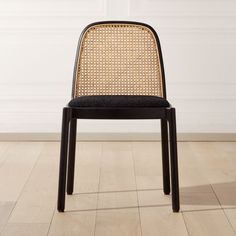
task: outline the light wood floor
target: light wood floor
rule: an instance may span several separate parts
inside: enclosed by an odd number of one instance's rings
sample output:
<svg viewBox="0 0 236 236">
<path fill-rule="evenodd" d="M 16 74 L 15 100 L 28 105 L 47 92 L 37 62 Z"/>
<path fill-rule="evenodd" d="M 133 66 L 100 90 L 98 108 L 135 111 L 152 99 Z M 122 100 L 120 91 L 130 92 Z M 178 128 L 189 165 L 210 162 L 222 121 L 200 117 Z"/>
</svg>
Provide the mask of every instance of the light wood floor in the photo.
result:
<svg viewBox="0 0 236 236">
<path fill-rule="evenodd" d="M 181 194 L 181 213 L 172 213 L 170 196 L 163 195 L 162 188 L 161 153 L 161 146 L 159 142 L 83 142 L 77 143 L 77 156 L 75 182 L 75 194 L 66 198 L 66 213 L 58 213 L 55 209 L 56 205 L 58 172 L 59 148 L 59 142 L 48 142 L 44 143 L 32 142 L 1 142 L 0 147 L 0 231 L 2 236 L 34 236 L 43 235 L 58 236 L 62 235 L 71 236 L 75 235 L 90 236 L 131 236 L 136 235 L 140 236 L 179 235 L 202 236 L 206 235 L 219 236 L 235 235 L 236 229 L 236 142 L 183 142 L 178 144 Z"/>
</svg>

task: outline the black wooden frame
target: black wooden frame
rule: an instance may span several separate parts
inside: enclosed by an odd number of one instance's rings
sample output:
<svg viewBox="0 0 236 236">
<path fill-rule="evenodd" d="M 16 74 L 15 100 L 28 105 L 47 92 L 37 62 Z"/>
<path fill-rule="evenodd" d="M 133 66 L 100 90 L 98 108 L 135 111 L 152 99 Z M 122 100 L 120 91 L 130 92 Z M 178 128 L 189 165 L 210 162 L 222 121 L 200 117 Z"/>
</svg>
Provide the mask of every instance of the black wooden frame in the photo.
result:
<svg viewBox="0 0 236 236">
<path fill-rule="evenodd" d="M 131 107 L 78 107 L 74 108 L 68 106 L 63 108 L 62 124 L 61 143 L 60 158 L 59 175 L 58 198 L 57 208 L 59 212 L 63 212 L 65 208 L 65 192 L 67 186 L 67 194 L 73 194 L 74 178 L 75 150 L 76 144 L 76 139 L 77 119 L 161 119 L 161 125 L 162 155 L 163 173 L 163 190 L 165 194 L 170 194 L 170 189 L 172 193 L 172 208 L 174 212 L 178 212 L 180 207 L 179 198 L 178 164 L 177 152 L 176 119 L 175 109 L 171 106 L 167 107 L 137 107 L 139 108 Z M 154 29 L 148 25 L 139 22 L 119 21 L 106 21 L 102 22 L 97 22 L 89 25 L 83 31 L 78 44 L 77 53 L 75 62 L 74 77 L 73 81 L 72 98 L 74 98 L 76 67 L 78 61 L 79 53 L 78 53 L 82 37 L 88 28 L 98 24 L 108 24 L 113 23 L 126 24 L 135 24 L 142 25 L 151 29 L 156 39 L 158 47 L 161 66 L 161 70 L 163 83 L 163 97 L 166 98 L 165 75 L 160 43 L 157 35 Z M 171 171 L 169 171 L 169 162 L 171 167 Z M 170 172 L 171 174 L 171 182 L 170 179 Z M 169 150 L 170 152 L 170 159 L 169 156 Z"/>
</svg>

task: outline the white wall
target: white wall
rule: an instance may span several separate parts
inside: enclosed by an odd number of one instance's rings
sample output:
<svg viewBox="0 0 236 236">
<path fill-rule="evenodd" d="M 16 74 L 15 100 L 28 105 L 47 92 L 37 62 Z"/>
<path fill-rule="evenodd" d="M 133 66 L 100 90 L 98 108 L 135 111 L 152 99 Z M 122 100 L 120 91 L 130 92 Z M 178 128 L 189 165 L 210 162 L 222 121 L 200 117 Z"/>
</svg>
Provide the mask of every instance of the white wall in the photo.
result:
<svg viewBox="0 0 236 236">
<path fill-rule="evenodd" d="M 166 74 L 168 98 L 177 107 L 178 128 L 179 132 L 236 132 L 236 26 L 236 1 L 230 0 L 115 0 L 0 0 L 0 132 L 59 132 L 61 124 L 61 110 L 70 97 L 74 58 L 78 38 L 82 29 L 89 23 L 100 20 L 135 20 L 148 23 L 156 29 L 160 37 L 163 52 Z M 81 132 L 144 132 L 154 132 L 159 128 L 157 121 L 81 121 L 79 127 Z"/>
</svg>

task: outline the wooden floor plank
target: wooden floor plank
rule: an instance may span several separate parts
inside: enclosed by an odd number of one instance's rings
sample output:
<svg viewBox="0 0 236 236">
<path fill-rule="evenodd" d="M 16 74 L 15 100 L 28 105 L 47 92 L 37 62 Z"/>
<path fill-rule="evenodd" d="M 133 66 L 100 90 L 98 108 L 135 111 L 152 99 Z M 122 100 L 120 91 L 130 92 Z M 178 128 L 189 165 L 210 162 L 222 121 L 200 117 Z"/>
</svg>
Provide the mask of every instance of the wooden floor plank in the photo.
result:
<svg viewBox="0 0 236 236">
<path fill-rule="evenodd" d="M 221 204 L 222 208 L 229 208 L 236 207 L 236 181 L 231 182 L 217 183 L 216 183 L 212 185 L 213 188 L 216 195 L 219 200 L 220 204 Z"/>
<path fill-rule="evenodd" d="M 41 143 L 33 142 L 0 143 L 0 230 L 5 235 L 46 235 L 49 229 L 49 235 L 94 235 L 115 235 L 136 235 L 140 236 L 161 235 L 188 235 L 192 236 L 199 235 L 234 235 L 236 230 L 236 178 L 235 165 L 236 143 L 230 142 L 215 142 L 211 143 L 201 142 L 194 143 L 190 142 L 178 143 L 179 157 L 180 187 L 181 213 L 173 213 L 171 206 L 171 195 L 163 195 L 162 185 L 161 142 L 77 142 L 77 148 L 75 174 L 75 194 L 71 196 L 66 196 L 66 213 L 60 213 L 55 210 L 57 195 L 58 173 L 60 144 L 56 142 Z"/>
<path fill-rule="evenodd" d="M 199 186 L 185 187 L 181 188 L 180 196 L 181 202 L 181 210 L 183 211 L 187 211 L 213 209 L 221 208 L 221 206 L 213 190 L 211 185 L 201 185 Z"/>
<path fill-rule="evenodd" d="M 207 176 L 208 182 L 211 183 L 213 189 L 216 195 L 219 200 L 222 207 L 225 208 L 236 207 L 236 173 L 235 169 L 236 163 L 235 157 L 236 153 L 236 142 L 209 142 L 207 143 L 201 142 L 199 143 L 192 143 L 190 144 L 196 156 L 202 163 L 201 168 L 201 172 L 204 172 L 204 175 Z"/>
<path fill-rule="evenodd" d="M 41 153 L 38 161 L 34 168 L 32 173 L 23 190 L 12 213 L 8 223 L 50 223 L 56 203 L 57 190 L 58 170 L 59 148 L 58 143 L 46 143 Z"/>
<path fill-rule="evenodd" d="M 102 148 L 102 143 L 100 142 L 77 142 L 76 152 L 75 173 L 75 178 L 74 191 L 75 193 L 79 193 L 98 192 L 100 169 L 101 154 Z"/>
<path fill-rule="evenodd" d="M 178 145 L 178 150 L 179 170 L 179 179 L 180 187 L 183 188 L 189 188 L 190 191 L 191 189 L 195 192 L 194 187 L 199 186 L 208 185 L 211 183 L 208 181 L 208 177 L 206 173 L 203 169 L 204 164 L 202 163 L 200 159 L 197 155 L 197 150 L 193 150 L 191 143 L 187 142 L 179 142 Z"/>
<path fill-rule="evenodd" d="M 15 202 L 0 202 L 0 234 L 2 230 L 7 222 L 10 215 L 15 205 Z"/>
<path fill-rule="evenodd" d="M 6 159 L 0 167 L 0 186 L 1 192 L 0 197 L 0 201 L 16 201 L 18 198 L 37 160 L 42 149 L 43 145 L 42 143 L 29 143 L 24 142 L 20 143 L 15 143 L 6 151 L 5 156 L 6 154 Z"/>
<path fill-rule="evenodd" d="M 98 198 L 98 209 L 102 209 L 107 208 L 107 209 L 112 208 L 116 208 L 133 207 L 137 207 L 138 205 L 137 196 L 137 192 L 135 191 L 131 191 L 129 192 L 119 192 L 103 193 L 99 193 Z"/>
<path fill-rule="evenodd" d="M 103 147 L 101 165 L 100 176 L 99 191 L 112 191 L 131 190 L 135 190 L 136 186 L 132 154 L 131 144 L 126 142 L 104 142 Z"/>
<path fill-rule="evenodd" d="M 27 224 L 21 223 L 23 224 L 7 224 L 1 236 L 46 236 L 48 231 L 49 225 L 50 224 Z"/>
<path fill-rule="evenodd" d="M 97 212 L 96 223 L 96 227 L 95 236 L 122 236 L 141 236 L 141 229 L 140 225 L 138 209 L 136 208 L 134 209 L 126 209 L 104 210 L 100 210 Z"/>
<path fill-rule="evenodd" d="M 169 206 L 163 206 L 161 207 L 141 207 L 140 210 L 141 221 L 142 231 L 142 236 L 154 236 L 158 235 L 179 236 L 188 236 L 188 233 L 181 213 L 173 213 L 171 207 Z"/>
<path fill-rule="evenodd" d="M 81 194 L 67 195 L 66 198 L 66 211 L 70 211 L 85 210 L 96 210 L 97 208 L 97 202 L 98 194 L 96 193 L 93 194 L 91 193 L 87 194 Z"/>
<path fill-rule="evenodd" d="M 49 234 L 49 236 L 79 236 L 77 235 L 86 236 L 94 236 L 95 221 L 96 215 L 96 211 L 85 211 L 81 212 L 67 212 L 61 213 L 55 212 L 50 229 Z"/>
<path fill-rule="evenodd" d="M 220 236 L 224 235 L 231 236 L 235 235 L 232 228 L 224 214 L 223 210 L 211 210 L 209 211 L 200 211 L 184 212 L 184 217 L 188 231 L 190 236 Z"/>
<path fill-rule="evenodd" d="M 161 146 L 160 142 L 133 142 L 132 145 L 133 156 L 135 168 L 136 179 L 137 185 L 137 189 L 152 189 L 163 188 L 162 183 L 162 167 L 161 150 Z"/>
<path fill-rule="evenodd" d="M 193 142 L 189 144 L 194 154 L 201 164 L 201 173 L 207 176 L 208 183 L 215 184 L 231 182 L 235 181 L 236 177 L 236 174 L 234 166 L 236 165 L 235 155 L 236 153 L 236 142 L 221 142 L 223 143 L 217 142 Z"/>
<path fill-rule="evenodd" d="M 234 230 L 234 231 L 236 235 L 236 209 L 225 209 L 224 211 L 231 225 Z"/>
<path fill-rule="evenodd" d="M 163 190 L 149 190 L 145 191 L 138 191 L 138 196 L 139 206 L 158 206 L 169 205 L 171 208 L 171 196 L 169 195 L 165 195 L 163 192 Z"/>
<path fill-rule="evenodd" d="M 10 147 L 14 144 L 13 143 L 7 142 L 0 142 L 0 168 L 1 166 L 6 159 L 7 157 L 6 153 L 7 149 L 12 148 Z"/>
</svg>

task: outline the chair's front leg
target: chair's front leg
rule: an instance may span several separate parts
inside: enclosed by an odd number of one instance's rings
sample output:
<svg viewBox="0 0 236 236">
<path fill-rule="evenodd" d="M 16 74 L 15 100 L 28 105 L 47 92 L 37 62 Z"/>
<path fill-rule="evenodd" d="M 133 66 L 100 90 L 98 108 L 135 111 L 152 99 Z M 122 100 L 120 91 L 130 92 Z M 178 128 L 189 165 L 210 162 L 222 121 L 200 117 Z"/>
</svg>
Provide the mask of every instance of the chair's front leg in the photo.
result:
<svg viewBox="0 0 236 236">
<path fill-rule="evenodd" d="M 67 161 L 68 141 L 68 136 L 70 117 L 70 109 L 66 108 L 63 109 L 62 125 L 61 142 L 60 157 L 59 176 L 58 195 L 58 197 L 57 208 L 59 212 L 63 212 L 65 207 L 65 191 L 66 179 Z"/>
<path fill-rule="evenodd" d="M 171 174 L 172 194 L 172 207 L 174 212 L 178 212 L 180 207 L 179 198 L 179 189 L 178 170 L 178 166 L 177 147 L 176 126 L 176 121 L 175 110 L 174 108 L 170 108 L 168 114 L 169 127 L 170 137 L 170 149 L 171 169 Z"/>
<path fill-rule="evenodd" d="M 68 160 L 68 167 L 67 184 L 67 192 L 68 194 L 72 194 L 73 193 L 74 185 L 74 174 L 75 156 L 76 142 L 77 120 L 76 118 L 72 118 L 70 122 L 70 128 L 69 143 Z"/>
<path fill-rule="evenodd" d="M 169 164 L 169 152 L 168 147 L 169 149 L 168 140 L 168 129 L 167 120 L 163 119 L 161 119 L 161 133 L 162 151 L 162 160 L 163 178 L 163 189 L 165 194 L 169 194 L 170 192 L 170 181 Z"/>
</svg>

